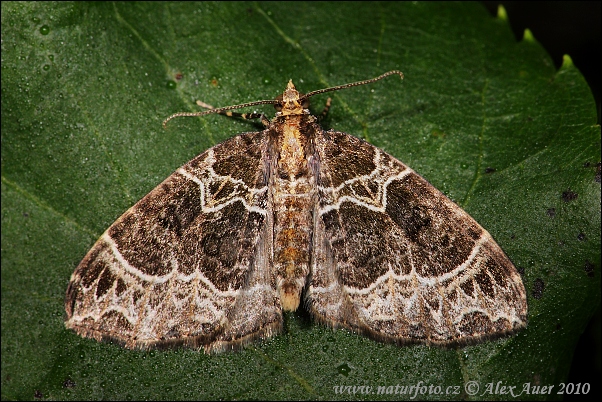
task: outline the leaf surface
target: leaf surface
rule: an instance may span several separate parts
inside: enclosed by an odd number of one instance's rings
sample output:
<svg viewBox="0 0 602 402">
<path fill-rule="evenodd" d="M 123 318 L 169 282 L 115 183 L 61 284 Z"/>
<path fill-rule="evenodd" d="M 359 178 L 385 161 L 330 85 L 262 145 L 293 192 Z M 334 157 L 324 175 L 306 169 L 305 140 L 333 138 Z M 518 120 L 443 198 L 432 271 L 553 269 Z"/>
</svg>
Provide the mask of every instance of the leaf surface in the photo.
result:
<svg viewBox="0 0 602 402">
<path fill-rule="evenodd" d="M 53 399 L 408 399 L 414 391 L 418 399 L 506 399 L 503 395 L 487 393 L 487 384 L 501 382 L 521 390 L 524 384 L 557 385 L 552 395 L 521 394 L 522 399 L 559 399 L 557 387 L 567 376 L 575 344 L 600 302 L 600 182 L 599 178 L 600 134 L 593 98 L 584 80 L 568 57 L 558 71 L 543 48 L 531 38 L 516 42 L 504 18 L 491 18 L 479 4 L 381 3 L 2 3 L 2 399 L 31 399 L 36 392 Z M 333 331 L 314 324 L 304 311 L 285 315 L 285 333 L 237 353 L 208 356 L 193 350 L 132 351 L 78 337 L 64 328 L 63 298 L 72 271 L 102 232 L 120 215 L 177 168 L 211 146 L 241 132 L 258 130 L 258 124 L 215 116 L 177 119 L 164 131 L 160 122 L 175 111 L 196 111 L 197 98 L 217 107 L 277 97 L 291 78 L 302 92 L 369 78 L 394 68 L 404 71 L 405 81 L 392 77 L 375 84 L 334 93 L 332 109 L 322 126 L 356 135 L 396 156 L 453 199 L 489 231 L 523 274 L 529 305 L 529 327 L 512 337 L 457 349 L 386 345 L 343 331 Z M 312 99 L 317 114 L 327 99 L 325 94 Z M 471 380 L 480 387 L 476 395 L 471 395 Z M 370 386 L 366 389 L 339 388 L 346 386 Z"/>
</svg>

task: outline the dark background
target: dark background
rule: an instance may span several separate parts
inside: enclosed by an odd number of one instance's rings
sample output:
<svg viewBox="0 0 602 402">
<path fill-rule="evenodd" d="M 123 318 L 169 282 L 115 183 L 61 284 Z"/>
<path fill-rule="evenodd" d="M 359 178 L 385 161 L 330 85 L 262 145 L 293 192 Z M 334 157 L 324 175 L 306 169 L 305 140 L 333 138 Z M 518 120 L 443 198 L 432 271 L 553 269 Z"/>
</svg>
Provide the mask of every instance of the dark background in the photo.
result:
<svg viewBox="0 0 602 402">
<path fill-rule="evenodd" d="M 555 2 L 507 1 L 496 2 L 482 2 L 493 15 L 497 15 L 498 4 L 502 4 L 506 10 L 511 27 L 518 41 L 522 40 L 525 28 L 529 29 L 535 38 L 550 54 L 557 68 L 561 67 L 563 54 L 568 54 L 572 59 L 575 66 L 581 71 L 589 85 L 595 98 L 598 124 L 600 123 L 600 99 L 601 13 L 601 2 Z M 602 397 L 600 384 L 601 372 L 601 328 L 600 309 L 598 309 L 578 343 L 567 382 L 578 383 L 589 383 L 591 387 L 588 397 Z M 566 395 L 565 400 L 580 398 L 584 395 Z M 596 274 L 600 274 L 600 262 L 595 268 Z"/>
<path fill-rule="evenodd" d="M 527 1 L 485 1 L 482 2 L 493 15 L 497 15 L 497 10 L 499 3 L 503 5 L 507 12 L 510 25 L 518 41 L 522 40 L 525 28 L 530 29 L 536 39 L 550 54 L 557 68 L 561 67 L 563 54 L 571 56 L 575 66 L 581 71 L 591 88 L 596 101 L 598 117 L 600 123 L 600 75 L 601 67 L 600 63 L 601 49 L 601 2 L 575 1 L 570 2 L 554 1 L 539 2 Z"/>
</svg>

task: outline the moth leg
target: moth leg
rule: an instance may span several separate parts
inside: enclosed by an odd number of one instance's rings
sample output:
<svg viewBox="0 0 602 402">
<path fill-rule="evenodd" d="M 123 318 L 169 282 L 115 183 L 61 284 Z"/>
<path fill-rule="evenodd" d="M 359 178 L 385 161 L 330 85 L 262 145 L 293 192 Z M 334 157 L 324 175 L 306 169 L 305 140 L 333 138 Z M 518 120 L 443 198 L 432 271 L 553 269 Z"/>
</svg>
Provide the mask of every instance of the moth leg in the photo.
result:
<svg viewBox="0 0 602 402">
<path fill-rule="evenodd" d="M 324 117 L 325 118 L 328 113 L 331 106 L 332 100 L 332 98 L 328 97 L 324 108 L 318 117 L 321 121 Z"/>
</svg>

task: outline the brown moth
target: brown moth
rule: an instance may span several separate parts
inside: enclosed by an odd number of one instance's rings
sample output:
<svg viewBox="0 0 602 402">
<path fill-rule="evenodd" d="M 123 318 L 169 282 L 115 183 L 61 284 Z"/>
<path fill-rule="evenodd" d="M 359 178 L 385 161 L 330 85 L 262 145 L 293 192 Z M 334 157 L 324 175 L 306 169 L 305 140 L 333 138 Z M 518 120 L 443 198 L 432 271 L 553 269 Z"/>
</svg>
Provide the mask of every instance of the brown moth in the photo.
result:
<svg viewBox="0 0 602 402">
<path fill-rule="evenodd" d="M 261 119 L 266 127 L 263 131 L 243 133 L 205 151 L 180 168 L 126 212 L 100 238 L 74 271 L 65 297 L 66 326 L 84 337 L 115 340 L 129 348 L 148 348 L 175 345 L 204 348 L 207 353 L 237 348 L 259 338 L 267 338 L 283 330 L 283 311 L 295 311 L 303 301 L 314 319 L 331 327 L 346 328 L 381 341 L 397 343 L 462 344 L 511 333 L 526 325 L 527 309 L 525 290 L 518 271 L 485 229 L 422 177 L 387 153 L 346 133 L 323 130 L 307 108 L 312 95 L 367 84 L 401 72 L 391 71 L 373 79 L 301 94 L 291 81 L 278 99 L 262 101 L 192 113 L 178 113 L 166 119 L 215 113 Z M 273 104 L 278 111 L 271 121 L 259 114 L 235 114 L 229 110 L 261 104 Z"/>
</svg>

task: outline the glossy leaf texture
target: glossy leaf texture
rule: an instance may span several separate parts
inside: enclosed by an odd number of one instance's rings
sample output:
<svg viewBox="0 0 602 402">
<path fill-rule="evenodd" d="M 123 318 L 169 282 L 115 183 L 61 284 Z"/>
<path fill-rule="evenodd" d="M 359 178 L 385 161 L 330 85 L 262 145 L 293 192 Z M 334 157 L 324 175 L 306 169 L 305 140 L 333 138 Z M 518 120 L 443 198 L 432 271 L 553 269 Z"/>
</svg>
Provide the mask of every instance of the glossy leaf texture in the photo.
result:
<svg viewBox="0 0 602 402">
<path fill-rule="evenodd" d="M 505 19 L 491 17 L 478 3 L 411 3 L 22 3 L 2 2 L 2 399 L 105 399 L 409 399 L 414 391 L 418 399 L 504 399 L 508 396 L 487 392 L 487 384 L 501 382 L 522 392 L 521 399 L 559 399 L 558 384 L 567 378 L 575 344 L 600 302 L 600 136 L 593 97 L 581 74 L 568 57 L 558 71 L 543 48 L 530 36 L 517 43 Z M 133 351 L 79 337 L 64 328 L 63 298 L 71 273 L 95 241 L 115 219 L 181 165 L 208 148 L 240 132 L 260 130 L 261 124 L 215 116 L 174 120 L 165 131 L 160 122 L 174 112 L 198 110 L 197 99 L 217 107 L 276 97 L 291 78 L 302 92 L 373 77 L 392 69 L 402 70 L 406 76 L 334 93 L 332 107 L 322 126 L 356 135 L 394 155 L 454 200 L 489 231 L 522 273 L 529 301 L 529 326 L 515 336 L 457 349 L 386 345 L 343 331 L 335 331 L 316 325 L 304 311 L 285 315 L 285 333 L 239 352 L 210 356 L 194 350 Z M 551 395 L 525 393 L 523 384 L 556 385 Z M 315 113 L 322 109 L 327 95 L 312 98 Z M 274 110 L 257 107 L 271 117 Z M 473 396 L 472 381 L 480 387 Z"/>
</svg>

